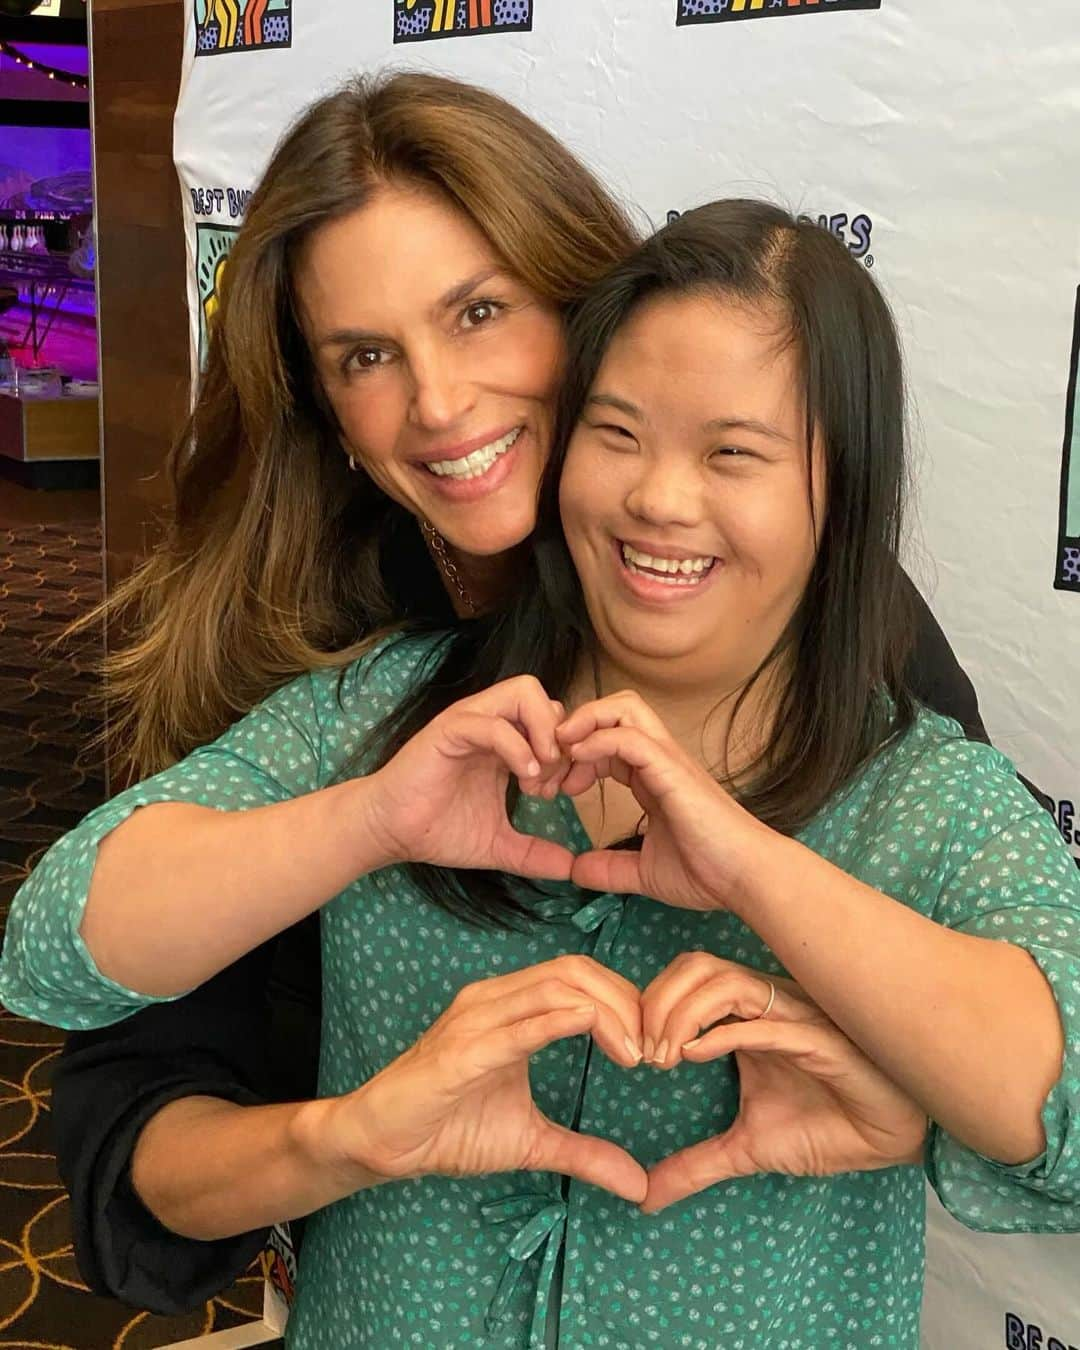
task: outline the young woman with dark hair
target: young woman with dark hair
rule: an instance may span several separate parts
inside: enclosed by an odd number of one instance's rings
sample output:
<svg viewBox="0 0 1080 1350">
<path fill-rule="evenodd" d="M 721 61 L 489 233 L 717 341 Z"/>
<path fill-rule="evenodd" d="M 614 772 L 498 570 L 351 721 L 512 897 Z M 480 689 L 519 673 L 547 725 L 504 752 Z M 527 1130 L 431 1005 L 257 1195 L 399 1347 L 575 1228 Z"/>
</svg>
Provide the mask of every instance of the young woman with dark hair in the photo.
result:
<svg viewBox="0 0 1080 1350">
<path fill-rule="evenodd" d="M 907 618 L 895 595 L 904 477 L 903 386 L 894 326 L 872 282 L 835 239 L 767 205 L 719 202 L 671 224 L 590 293 L 571 325 L 569 374 L 526 584 L 499 614 L 444 632 L 414 624 L 336 675 L 310 675 L 280 691 L 216 742 L 101 808 L 51 850 L 16 901 L 0 974 L 3 995 L 18 1010 L 71 1025 L 100 1025 L 189 988 L 306 911 L 322 908 L 325 987 L 321 1100 L 263 1111 L 279 1150 L 272 1165 L 232 1189 L 167 1199 L 168 1223 L 207 1239 L 314 1209 L 289 1338 L 292 1346 L 479 1345 L 917 1345 L 922 1276 L 923 1168 L 955 1215 L 982 1229 L 1068 1231 L 1080 1224 L 1079 1112 L 1080 879 L 1063 842 L 1002 757 L 917 703 L 902 676 Z"/>
</svg>

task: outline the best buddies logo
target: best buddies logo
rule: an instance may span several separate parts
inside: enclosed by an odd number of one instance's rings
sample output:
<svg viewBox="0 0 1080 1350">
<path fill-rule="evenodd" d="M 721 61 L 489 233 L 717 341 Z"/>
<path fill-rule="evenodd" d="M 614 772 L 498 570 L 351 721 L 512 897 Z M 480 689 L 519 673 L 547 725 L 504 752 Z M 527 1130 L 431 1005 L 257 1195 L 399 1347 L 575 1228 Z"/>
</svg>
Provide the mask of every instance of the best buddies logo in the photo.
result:
<svg viewBox="0 0 1080 1350">
<path fill-rule="evenodd" d="M 1029 1322 L 1012 1312 L 1007 1312 L 1005 1318 L 1005 1350 L 1080 1350 L 1072 1340 L 1067 1341 L 1052 1334 L 1037 1323 Z"/>
<path fill-rule="evenodd" d="M 856 10 L 879 10 L 882 0 L 678 0 L 677 26 L 770 17 L 779 17 L 807 14 L 835 13 Z"/>
<path fill-rule="evenodd" d="M 871 251 L 874 223 L 868 215 L 861 213 L 852 216 L 845 212 L 836 212 L 829 214 L 800 214 L 798 220 L 813 223 L 833 234 L 844 243 L 855 258 L 870 269 L 875 265 L 874 255 Z M 668 210 L 666 219 L 669 224 L 683 214 L 676 210 Z"/>
<path fill-rule="evenodd" d="M 394 0 L 394 43 L 407 42 L 447 37 L 476 35 L 486 33 L 531 31 L 533 0 Z"/>
</svg>

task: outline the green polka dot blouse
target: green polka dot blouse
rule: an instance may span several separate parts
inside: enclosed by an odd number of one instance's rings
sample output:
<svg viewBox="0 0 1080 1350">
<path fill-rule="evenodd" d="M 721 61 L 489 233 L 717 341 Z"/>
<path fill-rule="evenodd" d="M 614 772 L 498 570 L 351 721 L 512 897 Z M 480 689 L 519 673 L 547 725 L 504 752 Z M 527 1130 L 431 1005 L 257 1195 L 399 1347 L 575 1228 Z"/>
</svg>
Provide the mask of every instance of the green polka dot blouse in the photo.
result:
<svg viewBox="0 0 1080 1350">
<path fill-rule="evenodd" d="M 733 1350 L 916 1349 L 923 1278 L 924 1177 L 916 1166 L 814 1179 L 766 1175 L 721 1184 L 649 1218 L 599 1189 L 538 1172 L 462 1179 L 432 1178 L 374 1188 L 326 1208 L 310 1222 L 288 1341 L 293 1350 L 388 1350 L 390 1346 L 445 1347 L 686 1347 Z M 1060 837 L 997 751 L 963 740 L 954 724 L 924 712 L 906 738 L 881 754 L 801 835 L 803 842 L 860 879 L 949 927 L 1015 943 L 1032 953 L 1054 988 L 1067 1034 L 1066 1066 L 1044 1109 L 1047 1151 L 1028 1165 L 1007 1168 L 974 1154 L 937 1129 L 928 1145 L 926 1172 L 948 1209 L 963 1222 L 981 1230 L 1063 1232 L 1080 1230 L 1080 878 Z M 324 1010 L 320 1092 L 342 1094 L 362 1083 L 410 1046 L 465 984 L 571 952 L 588 952 L 642 987 L 682 951 L 700 948 L 771 973 L 780 966 L 754 934 L 729 915 L 685 913 L 637 896 L 583 894 L 569 885 L 546 887 L 540 921 L 527 932 L 480 932 L 419 899 L 402 870 L 389 868 L 357 881 L 323 910 Z M 339 692 L 336 672 L 302 678 L 275 694 L 215 743 L 103 806 L 51 849 L 15 900 L 0 971 L 0 999 L 18 1013 L 76 1029 L 107 1025 L 151 1002 L 101 977 L 77 933 L 98 842 L 140 805 L 177 799 L 233 811 L 278 802 L 330 784 L 351 763 L 368 732 L 418 676 L 427 644 L 410 639 L 351 667 Z M 729 1060 L 660 1073 L 621 1071 L 577 1037 L 536 1055 L 531 1072 L 538 1104 L 550 1117 L 616 1140 L 645 1165 L 726 1128 L 738 1108 L 738 1081 Z M 522 803 L 521 826 L 582 849 L 587 842 L 571 801 Z"/>
</svg>

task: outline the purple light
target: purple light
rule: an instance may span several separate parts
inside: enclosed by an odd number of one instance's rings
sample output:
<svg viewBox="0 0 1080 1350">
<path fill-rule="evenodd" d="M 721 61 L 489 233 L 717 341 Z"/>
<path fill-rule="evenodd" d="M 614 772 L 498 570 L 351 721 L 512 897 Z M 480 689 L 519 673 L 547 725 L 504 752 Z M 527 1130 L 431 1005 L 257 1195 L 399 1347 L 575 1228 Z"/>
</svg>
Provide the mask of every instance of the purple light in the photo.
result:
<svg viewBox="0 0 1080 1350">
<path fill-rule="evenodd" d="M 87 77 L 89 72 L 89 63 L 88 50 L 85 46 L 73 45 L 57 45 L 38 43 L 19 42 L 13 44 L 32 61 L 58 71 L 73 75 Z M 0 65 L 13 64 L 0 55 Z"/>
</svg>

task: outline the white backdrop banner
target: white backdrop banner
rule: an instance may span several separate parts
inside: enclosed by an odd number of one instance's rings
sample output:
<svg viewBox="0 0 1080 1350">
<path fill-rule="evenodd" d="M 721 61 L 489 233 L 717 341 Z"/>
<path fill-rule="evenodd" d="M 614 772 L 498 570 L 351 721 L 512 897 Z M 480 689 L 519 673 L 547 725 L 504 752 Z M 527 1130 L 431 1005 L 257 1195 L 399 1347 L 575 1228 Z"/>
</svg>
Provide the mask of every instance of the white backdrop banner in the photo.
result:
<svg viewBox="0 0 1080 1350">
<path fill-rule="evenodd" d="M 1080 15 L 1075 0 L 949 0 L 637 0 L 362 0 L 188 0 L 185 68 L 175 127 L 175 152 L 185 200 L 193 349 L 201 351 L 220 273 L 250 193 L 283 129 L 302 107 L 353 72 L 394 64 L 464 77 L 507 96 L 564 140 L 650 222 L 721 195 L 763 195 L 824 221 L 875 274 L 893 305 L 903 333 L 912 384 L 919 471 L 919 529 L 908 561 L 978 689 L 992 739 L 1055 800 L 1059 828 L 1080 856 L 1080 826 L 1073 811 L 1080 784 L 1080 418 L 1074 418 L 1080 322 Z M 1080 1238 L 988 1238 L 965 1233 L 934 1204 L 930 1215 L 925 1344 L 932 1350 L 1076 1350 L 1080 1345 Z"/>
</svg>

